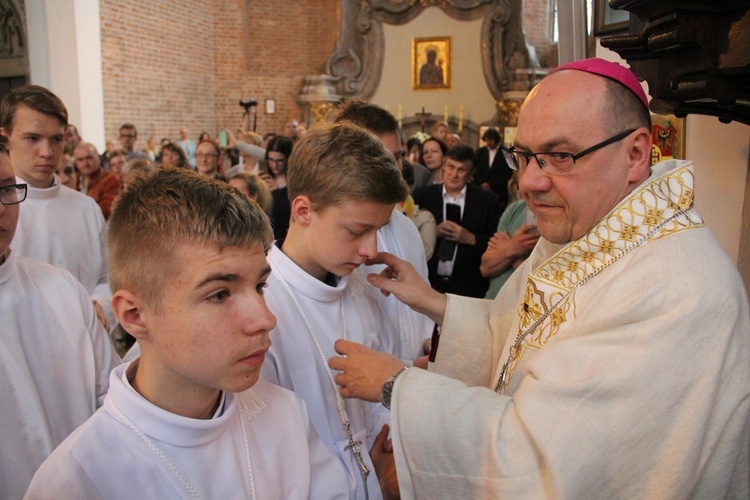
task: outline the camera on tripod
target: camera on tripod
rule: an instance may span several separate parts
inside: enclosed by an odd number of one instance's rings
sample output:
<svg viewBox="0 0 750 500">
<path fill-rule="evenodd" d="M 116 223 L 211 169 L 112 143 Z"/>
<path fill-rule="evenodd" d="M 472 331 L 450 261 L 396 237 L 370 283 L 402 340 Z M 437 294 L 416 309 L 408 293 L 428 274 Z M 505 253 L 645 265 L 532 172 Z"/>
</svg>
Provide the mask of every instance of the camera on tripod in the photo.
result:
<svg viewBox="0 0 750 500">
<path fill-rule="evenodd" d="M 251 98 L 244 101 L 240 100 L 239 105 L 243 107 L 244 108 L 246 113 L 248 113 L 250 108 L 256 106 L 258 104 L 257 100 Z"/>
</svg>

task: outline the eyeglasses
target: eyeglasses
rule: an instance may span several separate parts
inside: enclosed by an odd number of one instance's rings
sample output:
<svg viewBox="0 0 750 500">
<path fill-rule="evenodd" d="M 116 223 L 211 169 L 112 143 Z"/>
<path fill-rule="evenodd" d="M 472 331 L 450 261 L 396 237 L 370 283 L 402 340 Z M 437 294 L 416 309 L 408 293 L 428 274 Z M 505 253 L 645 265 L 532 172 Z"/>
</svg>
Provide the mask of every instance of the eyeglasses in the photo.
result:
<svg viewBox="0 0 750 500">
<path fill-rule="evenodd" d="M 285 159 L 274 159 L 268 158 L 266 161 L 267 163 L 272 164 L 282 165 L 286 164 L 287 160 Z"/>
<path fill-rule="evenodd" d="M 27 191 L 27 184 L 22 184 L 9 185 L 0 187 L 0 203 L 5 206 L 14 205 L 22 202 L 26 199 Z"/>
<path fill-rule="evenodd" d="M 219 156 L 215 153 L 197 153 L 194 155 L 196 159 L 207 158 L 216 158 Z"/>
<path fill-rule="evenodd" d="M 539 152 L 535 153 L 520 151 L 516 151 L 514 146 L 508 149 L 502 148 L 503 155 L 508 165 L 512 170 L 519 171 L 525 170 L 528 165 L 531 158 L 535 158 L 540 168 L 547 174 L 569 174 L 572 170 L 573 166 L 577 160 L 599 149 L 622 140 L 638 129 L 630 129 L 603 141 L 577 154 L 566 152 Z"/>
</svg>

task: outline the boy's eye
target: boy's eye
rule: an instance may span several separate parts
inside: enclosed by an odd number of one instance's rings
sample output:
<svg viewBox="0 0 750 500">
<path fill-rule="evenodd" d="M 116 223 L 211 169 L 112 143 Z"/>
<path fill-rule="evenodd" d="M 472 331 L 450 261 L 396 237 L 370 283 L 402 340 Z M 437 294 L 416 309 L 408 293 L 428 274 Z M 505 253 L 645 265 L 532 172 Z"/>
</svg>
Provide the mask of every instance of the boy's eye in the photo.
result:
<svg viewBox="0 0 750 500">
<path fill-rule="evenodd" d="M 208 300 L 212 302 L 221 302 L 228 298 L 230 294 L 228 290 L 223 289 L 216 292 L 208 297 Z"/>
<path fill-rule="evenodd" d="M 364 233 L 350 229 L 347 229 L 351 236 L 355 237 L 359 237 Z"/>
<path fill-rule="evenodd" d="M 256 291 L 258 294 L 263 295 L 264 293 L 265 288 L 267 287 L 267 283 L 265 282 L 261 282 L 263 283 L 259 283 L 256 287 Z"/>
</svg>

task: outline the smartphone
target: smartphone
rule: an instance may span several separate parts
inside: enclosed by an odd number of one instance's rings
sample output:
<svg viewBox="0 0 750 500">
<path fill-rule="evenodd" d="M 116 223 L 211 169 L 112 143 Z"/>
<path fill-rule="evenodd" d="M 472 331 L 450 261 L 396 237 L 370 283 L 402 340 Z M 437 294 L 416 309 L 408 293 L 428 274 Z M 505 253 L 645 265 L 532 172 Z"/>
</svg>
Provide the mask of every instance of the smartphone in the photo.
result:
<svg viewBox="0 0 750 500">
<path fill-rule="evenodd" d="M 219 146 L 222 148 L 226 148 L 228 145 L 227 134 L 225 130 L 221 130 L 219 133 Z"/>
<path fill-rule="evenodd" d="M 447 203 L 445 208 L 446 214 L 446 220 L 459 224 L 460 224 L 461 220 L 461 206 L 457 204 L 453 203 Z"/>
<path fill-rule="evenodd" d="M 537 219 L 534 213 L 529 209 L 527 209 L 526 216 L 526 225 L 528 225 L 536 227 L 537 225 Z"/>
</svg>

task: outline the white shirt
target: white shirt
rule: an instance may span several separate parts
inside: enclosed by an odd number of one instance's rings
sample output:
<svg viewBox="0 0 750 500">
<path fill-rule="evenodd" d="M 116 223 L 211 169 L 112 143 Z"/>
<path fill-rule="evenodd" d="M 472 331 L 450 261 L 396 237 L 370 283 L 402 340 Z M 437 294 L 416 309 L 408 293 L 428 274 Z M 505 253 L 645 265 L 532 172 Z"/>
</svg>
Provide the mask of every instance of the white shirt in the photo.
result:
<svg viewBox="0 0 750 500">
<path fill-rule="evenodd" d="M 500 147 L 499 144 L 496 148 L 492 149 L 488 147 L 489 159 L 489 168 L 492 168 L 493 163 L 497 153 L 498 153 Z"/>
<path fill-rule="evenodd" d="M 108 387 L 108 373 L 120 361 L 97 318 L 88 293 L 70 273 L 39 261 L 17 256 L 12 251 L 0 269 L 0 499 L 17 499 L 22 497 L 36 469 L 62 441 L 91 415 L 102 402 Z"/>
<path fill-rule="evenodd" d="M 459 205 L 461 210 L 462 219 L 465 206 L 467 187 L 465 184 L 456 198 L 448 193 L 444 184 L 442 188 L 443 200 L 443 221 L 447 220 L 446 207 L 447 203 L 453 203 Z M 441 276 L 451 276 L 455 262 L 458 246 L 457 242 L 453 252 L 452 260 L 446 261 L 438 261 L 437 270 L 437 274 Z"/>
<path fill-rule="evenodd" d="M 267 257 L 272 270 L 265 293 L 266 303 L 277 318 L 277 326 L 269 333 L 272 343 L 261 370 L 261 378 L 291 390 L 305 401 L 312 421 L 321 439 L 332 452 L 336 453 L 349 478 L 352 498 L 364 499 L 364 490 L 357 462 L 351 450 L 346 448 L 349 442 L 341 422 L 333 386 L 329 376 L 327 360 L 336 355 L 333 345 L 338 338 L 345 338 L 375 349 L 392 352 L 393 340 L 391 330 L 378 307 L 373 291 L 356 272 L 341 278 L 335 287 L 327 285 L 307 273 L 274 245 Z M 365 402 L 358 399 L 345 399 L 345 406 L 355 441 L 362 441 L 361 449 L 363 459 L 371 471 L 367 480 L 370 499 L 382 498 L 378 482 L 369 454 L 374 439 L 384 423 L 389 423 L 390 413 L 380 404 Z M 316 338 L 323 352 L 322 356 L 294 300 L 298 302 L 312 326 Z M 282 280 L 286 282 L 295 298 L 290 296 Z"/>
<path fill-rule="evenodd" d="M 41 189 L 28 185 L 27 198 L 20 206 L 17 230 L 11 246 L 16 254 L 40 260 L 70 271 L 84 286 L 91 296 L 102 308 L 111 326 L 117 322 L 111 306 L 112 296 L 108 282 L 107 226 L 101 211 L 95 200 L 60 183 L 59 178 L 55 174 L 53 186 Z M 23 179 L 17 177 L 17 182 L 24 183 Z"/>
<path fill-rule="evenodd" d="M 346 482 L 334 456 L 322 445 L 310 425 L 304 404 L 289 391 L 261 382 L 241 394 L 226 393 L 214 418 L 206 420 L 188 418 L 171 413 L 152 404 L 135 391 L 128 381 L 127 372 L 134 362 L 114 369 L 110 378 L 111 388 L 104 407 L 67 439 L 40 468 L 29 489 L 27 499 L 59 497 L 89 499 L 192 498 L 190 487 L 203 499 L 237 498 L 250 499 L 325 498 L 347 498 Z M 178 473 L 185 479 L 182 483 L 178 478 Z"/>
<path fill-rule="evenodd" d="M 423 342 L 430 337 L 435 323 L 426 316 L 416 312 L 398 300 L 393 294 L 386 296 L 373 288 L 379 305 L 389 322 L 396 337 L 396 344 L 394 348 L 395 355 L 406 362 L 410 363 L 415 359 L 423 354 Z M 378 231 L 377 238 L 378 251 L 391 253 L 411 263 L 425 281 L 429 281 L 427 263 L 424 252 L 424 246 L 418 230 L 413 222 L 395 208 L 389 223 Z M 360 266 L 356 271 L 366 278 L 367 274 L 379 274 L 386 266 L 380 265 Z"/>
</svg>

